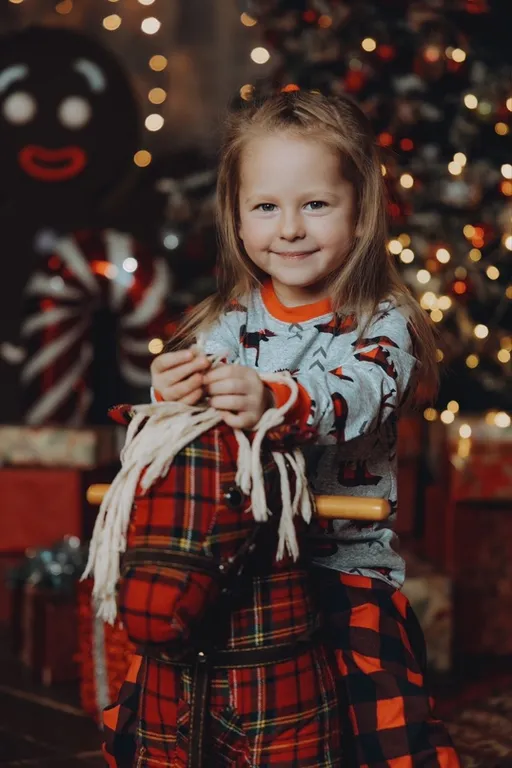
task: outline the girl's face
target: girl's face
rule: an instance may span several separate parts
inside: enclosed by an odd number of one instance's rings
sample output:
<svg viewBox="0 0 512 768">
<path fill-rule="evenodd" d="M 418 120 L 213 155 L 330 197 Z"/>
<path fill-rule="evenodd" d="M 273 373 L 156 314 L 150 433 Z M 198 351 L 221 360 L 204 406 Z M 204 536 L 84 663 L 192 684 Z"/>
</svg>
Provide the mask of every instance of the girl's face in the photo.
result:
<svg viewBox="0 0 512 768">
<path fill-rule="evenodd" d="M 355 194 L 353 186 L 342 176 L 338 154 L 319 140 L 295 137 L 287 133 L 252 139 L 242 153 L 239 207 L 240 213 L 239 234 L 249 257 L 256 265 L 271 277 L 277 296 L 285 304 L 292 306 L 315 301 L 326 296 L 326 278 L 343 264 L 353 240 L 355 212 Z"/>
</svg>

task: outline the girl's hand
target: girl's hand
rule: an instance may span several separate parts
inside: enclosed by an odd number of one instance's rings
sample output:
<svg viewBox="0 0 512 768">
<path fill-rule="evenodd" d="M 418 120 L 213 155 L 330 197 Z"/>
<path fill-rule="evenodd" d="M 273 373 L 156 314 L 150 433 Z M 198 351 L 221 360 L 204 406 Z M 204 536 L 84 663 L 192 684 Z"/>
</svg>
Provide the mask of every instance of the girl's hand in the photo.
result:
<svg viewBox="0 0 512 768">
<path fill-rule="evenodd" d="M 233 428 L 250 429 L 256 425 L 265 411 L 274 405 L 273 395 L 270 389 L 264 385 L 257 372 L 247 366 L 237 365 L 222 365 L 209 371 L 204 377 L 204 384 L 212 406 L 219 410 L 224 412 L 224 421 Z"/>
<path fill-rule="evenodd" d="M 204 354 L 199 353 L 193 349 L 164 353 L 154 358 L 151 365 L 151 381 L 155 391 L 166 401 L 182 402 L 189 405 L 194 405 L 200 401 L 205 394 L 204 385 L 204 374 L 210 367 L 211 363 Z"/>
</svg>

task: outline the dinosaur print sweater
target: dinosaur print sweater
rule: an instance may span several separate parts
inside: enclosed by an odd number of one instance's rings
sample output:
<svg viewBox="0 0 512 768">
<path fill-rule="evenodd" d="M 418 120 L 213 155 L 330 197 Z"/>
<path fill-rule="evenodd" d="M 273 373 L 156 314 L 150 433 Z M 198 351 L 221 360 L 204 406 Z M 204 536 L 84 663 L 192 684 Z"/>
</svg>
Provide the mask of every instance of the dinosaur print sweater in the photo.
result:
<svg viewBox="0 0 512 768">
<path fill-rule="evenodd" d="M 379 312 L 361 337 L 354 315 L 333 314 L 328 299 L 300 307 L 286 307 L 278 300 L 270 281 L 241 302 L 233 302 L 205 336 L 205 352 L 225 355 L 228 362 L 250 366 L 262 372 L 290 371 L 300 385 L 299 400 L 290 416 L 316 429 L 318 436 L 316 443 L 305 451 L 311 488 L 315 494 L 366 496 L 383 498 L 391 501 L 392 513 L 388 521 L 371 524 L 359 524 L 349 521 L 335 521 L 330 535 L 333 553 L 316 561 L 320 565 L 342 571 L 380 578 L 397 587 L 403 585 L 405 564 L 396 549 L 398 537 L 392 532 L 397 500 L 396 465 L 397 411 L 406 394 L 418 365 L 413 352 L 413 344 L 406 315 L 390 301 L 380 305 Z M 288 387 L 273 385 L 274 395 L 278 406 L 288 398 Z"/>
</svg>

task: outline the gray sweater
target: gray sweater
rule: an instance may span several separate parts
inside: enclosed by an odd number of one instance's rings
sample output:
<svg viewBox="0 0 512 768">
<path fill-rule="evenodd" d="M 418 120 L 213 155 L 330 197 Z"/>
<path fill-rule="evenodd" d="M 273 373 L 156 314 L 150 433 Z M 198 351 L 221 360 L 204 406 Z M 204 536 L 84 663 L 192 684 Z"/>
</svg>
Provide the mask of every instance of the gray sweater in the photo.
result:
<svg viewBox="0 0 512 768">
<path fill-rule="evenodd" d="M 311 488 L 317 494 L 368 496 L 389 499 L 393 510 L 388 522 L 366 525 L 336 520 L 331 538 L 337 543 L 337 552 L 316 561 L 318 565 L 349 573 L 382 579 L 399 588 L 404 582 L 404 563 L 397 551 L 397 536 L 391 530 L 395 519 L 397 494 L 396 463 L 397 411 L 418 365 L 413 353 L 413 344 L 406 315 L 390 301 L 381 304 L 379 311 L 361 338 L 354 315 L 332 314 L 328 300 L 293 308 L 281 305 L 269 282 L 260 290 L 256 290 L 242 302 L 234 302 L 206 334 L 204 346 L 207 353 L 223 354 L 229 363 L 247 365 L 265 372 L 289 370 L 301 386 L 301 419 L 319 432 L 316 444 L 305 451 Z"/>
</svg>

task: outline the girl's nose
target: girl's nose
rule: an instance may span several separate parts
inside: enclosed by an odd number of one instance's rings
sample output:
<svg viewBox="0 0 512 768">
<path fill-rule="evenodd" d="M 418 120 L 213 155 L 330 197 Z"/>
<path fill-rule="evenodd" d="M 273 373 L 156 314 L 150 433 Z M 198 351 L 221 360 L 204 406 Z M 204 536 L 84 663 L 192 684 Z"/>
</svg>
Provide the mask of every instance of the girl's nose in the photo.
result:
<svg viewBox="0 0 512 768">
<path fill-rule="evenodd" d="M 287 212 L 283 212 L 280 221 L 280 238 L 287 240 L 293 240 L 305 237 L 305 229 L 303 219 L 299 212 L 292 211 Z"/>
</svg>

